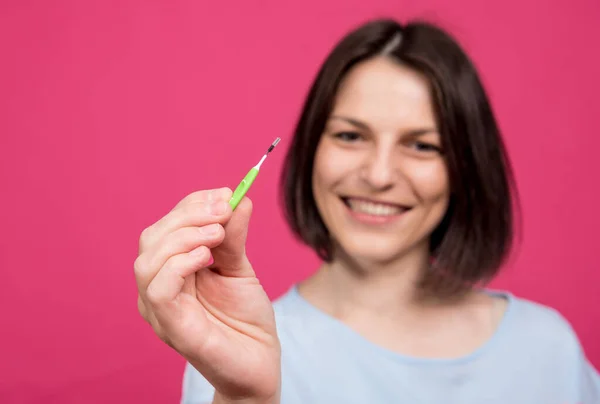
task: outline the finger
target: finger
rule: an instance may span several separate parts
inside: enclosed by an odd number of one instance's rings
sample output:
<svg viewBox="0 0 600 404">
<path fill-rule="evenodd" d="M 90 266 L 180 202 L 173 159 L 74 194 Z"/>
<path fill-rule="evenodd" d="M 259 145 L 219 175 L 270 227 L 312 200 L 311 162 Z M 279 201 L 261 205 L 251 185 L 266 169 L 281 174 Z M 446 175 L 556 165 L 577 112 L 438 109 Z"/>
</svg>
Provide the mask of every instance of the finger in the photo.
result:
<svg viewBox="0 0 600 404">
<path fill-rule="evenodd" d="M 159 322 L 168 321 L 168 313 L 177 298 L 180 294 L 184 285 L 186 277 L 194 273 L 200 269 L 207 267 L 212 263 L 213 259 L 209 248 L 205 246 L 201 246 L 188 253 L 180 254 L 171 257 L 159 271 L 148 286 L 146 293 L 146 298 L 150 304 Z"/>
<path fill-rule="evenodd" d="M 167 233 L 174 230 L 175 228 L 193 225 L 200 226 L 209 223 L 216 222 L 223 223 L 228 217 L 227 212 L 224 213 L 224 217 L 211 217 L 209 205 L 214 201 L 230 200 L 232 192 L 229 188 L 218 188 L 220 189 L 204 190 L 195 192 L 182 199 L 169 213 L 153 224 L 143 230 L 140 236 L 139 241 L 138 254 L 142 254 L 145 251 L 150 248 Z M 190 220 L 182 220 L 182 217 L 189 216 Z M 208 212 L 210 216 L 204 216 Z M 174 214 L 175 210 L 178 213 Z M 186 209 L 181 208 L 186 207 Z"/>
<path fill-rule="evenodd" d="M 142 316 L 150 325 L 156 334 L 159 338 L 170 346 L 173 347 L 171 342 L 169 336 L 166 331 L 161 325 L 152 311 L 148 308 L 149 304 L 144 303 L 143 298 L 142 300 L 141 295 L 138 299 L 138 306 L 140 313 L 144 313 Z"/>
<path fill-rule="evenodd" d="M 221 244 L 212 252 L 217 266 L 211 267 L 223 275 L 232 276 L 254 276 L 252 269 L 248 262 L 245 249 L 248 229 L 253 207 L 250 199 L 246 195 L 242 200 L 229 220 L 224 227 L 226 236 Z"/>
<path fill-rule="evenodd" d="M 210 225 L 199 227 L 187 227 L 179 229 L 172 233 L 168 234 L 156 248 L 149 250 L 138 257 L 134 265 L 135 276 L 139 293 L 144 294 L 149 284 L 170 257 L 178 254 L 190 252 L 201 245 L 211 248 L 218 246 L 224 238 L 224 228 L 219 224 L 210 224 Z"/>
<path fill-rule="evenodd" d="M 233 192 L 230 188 L 226 187 L 214 189 L 208 190 L 203 190 L 191 193 L 178 202 L 173 209 L 174 210 L 191 203 L 203 202 L 208 201 L 223 199 L 227 200 L 231 198 Z"/>
<path fill-rule="evenodd" d="M 140 253 L 152 248 L 162 240 L 166 235 L 184 227 L 190 227 L 194 226 L 199 227 L 215 223 L 223 224 L 229 220 L 232 212 L 229 204 L 226 200 L 220 199 L 219 200 L 191 203 L 184 205 L 177 209 L 170 212 L 153 225 L 151 231 L 147 232 L 143 241 L 140 245 Z"/>
<path fill-rule="evenodd" d="M 163 340 L 165 334 L 164 330 L 159 323 L 156 317 L 150 308 L 150 304 L 143 299 L 142 295 L 138 295 L 138 310 L 143 318 L 153 329 L 158 336 Z"/>
<path fill-rule="evenodd" d="M 151 325 L 154 326 L 155 321 L 155 317 L 152 312 L 152 311 L 148 309 L 148 305 L 144 300 L 141 294 L 138 294 L 138 300 L 137 302 L 138 310 L 143 319 Z"/>
</svg>

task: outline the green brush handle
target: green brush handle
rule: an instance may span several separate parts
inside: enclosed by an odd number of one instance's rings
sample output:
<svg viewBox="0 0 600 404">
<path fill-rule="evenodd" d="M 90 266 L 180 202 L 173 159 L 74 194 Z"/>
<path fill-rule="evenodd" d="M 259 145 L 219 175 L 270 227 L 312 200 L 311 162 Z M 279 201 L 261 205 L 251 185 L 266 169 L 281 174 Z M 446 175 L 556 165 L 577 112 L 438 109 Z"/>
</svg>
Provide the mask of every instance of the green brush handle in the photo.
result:
<svg viewBox="0 0 600 404">
<path fill-rule="evenodd" d="M 234 191 L 229 203 L 234 211 L 254 181 L 260 171 L 254 166 L 247 174 Z"/>
</svg>

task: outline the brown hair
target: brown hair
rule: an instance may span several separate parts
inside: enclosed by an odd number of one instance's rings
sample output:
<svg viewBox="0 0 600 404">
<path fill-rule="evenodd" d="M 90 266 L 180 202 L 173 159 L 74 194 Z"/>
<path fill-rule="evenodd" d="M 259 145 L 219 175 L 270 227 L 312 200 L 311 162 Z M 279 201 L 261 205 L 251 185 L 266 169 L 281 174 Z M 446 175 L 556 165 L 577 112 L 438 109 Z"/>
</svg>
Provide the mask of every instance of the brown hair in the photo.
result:
<svg viewBox="0 0 600 404">
<path fill-rule="evenodd" d="M 280 184 L 286 219 L 297 237 L 316 251 L 320 258 L 329 262 L 332 258 L 332 242 L 314 201 L 311 181 L 315 152 L 326 123 L 332 110 L 336 92 L 341 81 L 353 66 L 369 58 L 385 55 L 424 74 L 430 85 L 450 179 L 450 200 L 446 214 L 431 236 L 430 250 L 434 265 L 423 277 L 422 286 L 436 294 L 455 294 L 478 282 L 490 280 L 497 272 L 509 253 L 514 234 L 512 196 L 515 189 L 510 165 L 490 103 L 473 64 L 457 42 L 450 35 L 431 23 L 416 21 L 403 26 L 393 20 L 382 19 L 368 22 L 352 31 L 338 43 L 323 63 L 305 101 L 285 162 Z"/>
</svg>

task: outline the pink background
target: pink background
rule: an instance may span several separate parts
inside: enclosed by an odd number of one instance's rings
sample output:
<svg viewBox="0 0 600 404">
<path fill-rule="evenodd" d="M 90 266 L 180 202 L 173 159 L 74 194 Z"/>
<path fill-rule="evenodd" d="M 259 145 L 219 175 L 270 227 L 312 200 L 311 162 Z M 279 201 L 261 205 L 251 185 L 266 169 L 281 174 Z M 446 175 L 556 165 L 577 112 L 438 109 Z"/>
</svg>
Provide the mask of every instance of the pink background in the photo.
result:
<svg viewBox="0 0 600 404">
<path fill-rule="evenodd" d="M 255 203 L 248 244 L 249 255 L 270 296 L 275 298 L 317 266 L 315 255 L 294 241 L 277 206 L 276 184 L 290 134 L 308 86 L 327 51 L 351 26 L 371 17 L 387 15 L 403 19 L 419 15 L 443 23 L 463 42 L 480 68 L 507 139 L 522 196 L 525 232 L 518 253 L 504 274 L 493 285 L 559 309 L 573 325 L 593 363 L 600 368 L 600 306 L 597 301 L 600 274 L 596 258 L 600 221 L 598 187 L 600 139 L 597 130 L 600 61 L 598 55 L 600 4 L 597 0 L 551 1 L 539 7 L 527 1 L 506 0 L 502 2 L 422 0 L 394 1 L 377 0 L 284 2 L 272 0 L 231 2 L 185 1 L 4 1 L 0 7 L 0 125 L 0 403 L 157 403 L 178 402 L 184 361 L 157 338 L 137 314 L 133 265 L 140 231 L 166 213 L 180 198 L 197 189 L 236 185 L 276 135 L 283 139 L 249 194 Z"/>
</svg>

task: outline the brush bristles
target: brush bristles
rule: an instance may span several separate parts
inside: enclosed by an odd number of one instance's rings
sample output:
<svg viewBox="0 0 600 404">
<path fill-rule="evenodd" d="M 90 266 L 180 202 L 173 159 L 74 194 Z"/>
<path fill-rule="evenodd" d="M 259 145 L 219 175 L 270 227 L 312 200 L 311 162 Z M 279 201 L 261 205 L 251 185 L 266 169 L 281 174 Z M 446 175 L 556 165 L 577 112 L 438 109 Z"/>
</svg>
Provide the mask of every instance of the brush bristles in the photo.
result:
<svg viewBox="0 0 600 404">
<path fill-rule="evenodd" d="M 278 143 L 279 143 L 280 139 L 278 136 L 269 148 L 267 152 L 268 153 L 270 153 Z"/>
</svg>

